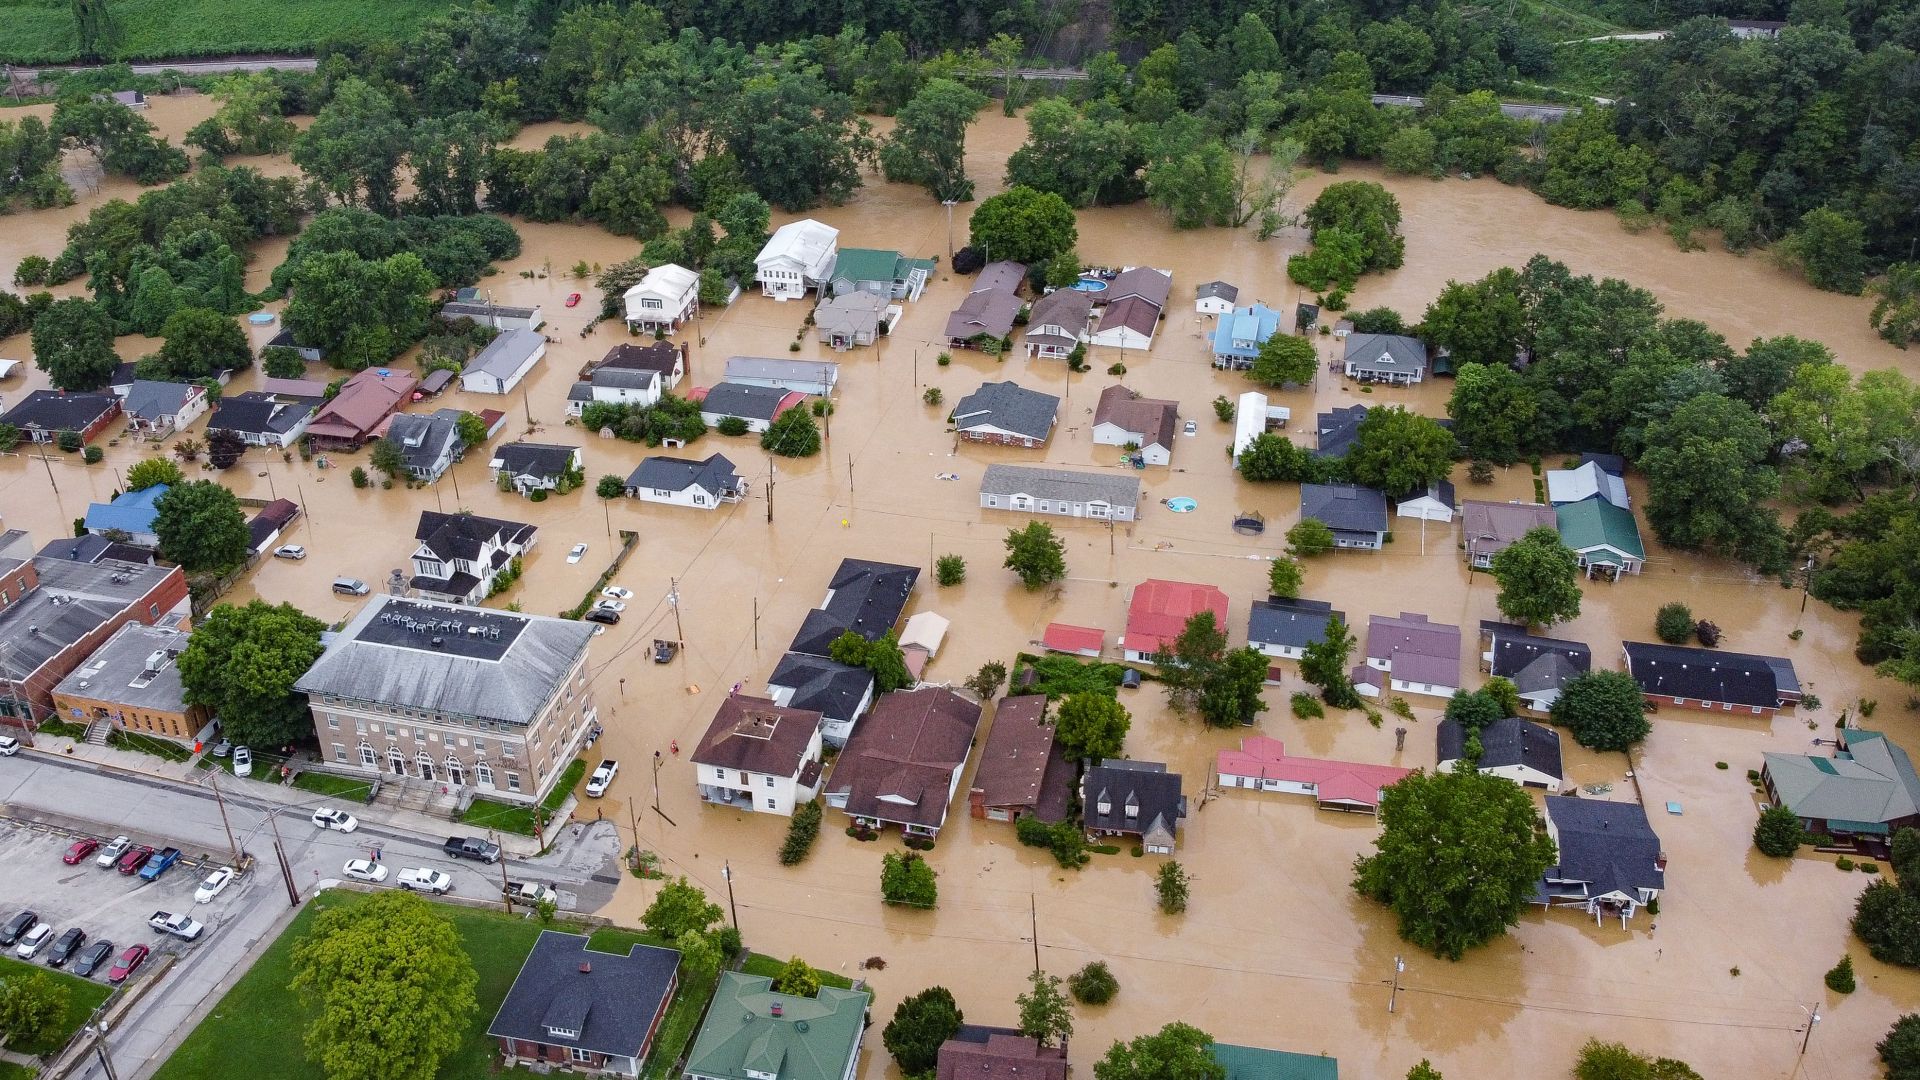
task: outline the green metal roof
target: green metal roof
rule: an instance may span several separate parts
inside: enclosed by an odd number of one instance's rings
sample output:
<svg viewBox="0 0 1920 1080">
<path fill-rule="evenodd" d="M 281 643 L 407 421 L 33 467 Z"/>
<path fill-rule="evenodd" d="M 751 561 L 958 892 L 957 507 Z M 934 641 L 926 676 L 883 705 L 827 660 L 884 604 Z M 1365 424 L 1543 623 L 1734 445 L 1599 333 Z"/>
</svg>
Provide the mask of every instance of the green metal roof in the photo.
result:
<svg viewBox="0 0 1920 1080">
<path fill-rule="evenodd" d="M 1630 511 L 1614 505 L 1599 496 L 1556 507 L 1556 515 L 1559 531 L 1564 543 L 1573 551 L 1587 553 L 1587 562 L 1606 561 L 1593 556 L 1595 549 L 1607 548 L 1644 562 L 1645 553 L 1636 521 Z"/>
<path fill-rule="evenodd" d="M 823 986 L 815 999 L 772 992 L 770 977 L 724 972 L 686 1062 L 685 1073 L 722 1080 L 749 1080 L 748 1071 L 777 1076 L 781 1080 L 841 1080 L 856 1053 L 869 999 L 867 993 Z"/>
<path fill-rule="evenodd" d="M 1214 1042 L 1208 1049 L 1212 1057 L 1226 1069 L 1226 1080 L 1338 1080 L 1337 1060 L 1333 1058 Z"/>
<path fill-rule="evenodd" d="M 905 278 L 907 271 L 906 261 L 898 251 L 860 248 L 844 248 L 839 251 L 833 276 L 854 281 L 880 281 L 891 282 Z"/>
<path fill-rule="evenodd" d="M 1876 822 L 1854 821 L 1839 819 L 1827 819 L 1827 831 L 1858 834 L 1884 835 L 1889 832 L 1889 827 L 1884 823 Z"/>
</svg>

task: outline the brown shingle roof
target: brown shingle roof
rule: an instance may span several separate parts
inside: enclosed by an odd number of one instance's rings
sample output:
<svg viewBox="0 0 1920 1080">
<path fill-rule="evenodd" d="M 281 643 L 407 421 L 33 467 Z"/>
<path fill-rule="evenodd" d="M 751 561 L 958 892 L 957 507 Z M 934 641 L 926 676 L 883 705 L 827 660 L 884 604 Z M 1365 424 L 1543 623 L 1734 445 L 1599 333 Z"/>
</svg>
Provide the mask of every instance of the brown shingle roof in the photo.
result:
<svg viewBox="0 0 1920 1080">
<path fill-rule="evenodd" d="M 322 408 L 309 428 L 313 433 L 350 437 L 364 437 L 410 396 L 418 381 L 412 374 L 381 368 L 368 368 L 349 378 L 336 396 Z"/>
<path fill-rule="evenodd" d="M 938 828 L 946 816 L 954 770 L 965 763 L 980 717 L 980 706 L 950 690 L 931 688 L 882 694 L 867 717 L 860 721 L 834 766 L 827 793 L 846 793 L 845 811 L 852 815 Z"/>
<path fill-rule="evenodd" d="M 1068 1066 L 1066 1049 L 1062 1047 L 1042 1048 L 1036 1039 L 1005 1029 L 968 1029 L 963 1027 L 962 1031 L 939 1048 L 937 1062 L 937 1080 L 1065 1080 Z"/>
<path fill-rule="evenodd" d="M 1096 332 L 1103 332 L 1123 325 L 1149 338 L 1154 334 L 1161 309 L 1148 301 L 1137 296 L 1123 298 L 1106 306 L 1097 327 Z"/>
<path fill-rule="evenodd" d="M 971 789 L 982 793 L 985 805 L 992 807 L 1033 808 L 1040 802 L 1044 778 L 1055 740 L 1055 729 L 1045 722 L 1046 696 L 1036 694 L 1006 697 L 998 706 Z"/>
<path fill-rule="evenodd" d="M 1113 423 L 1125 431 L 1143 434 L 1142 446 L 1156 445 L 1171 449 L 1178 416 L 1178 403 L 1170 400 L 1144 398 L 1122 385 L 1115 385 L 1103 390 L 1094 414 L 1094 424 Z"/>
<path fill-rule="evenodd" d="M 817 711 L 781 707 L 767 699 L 731 693 L 723 700 L 692 758 L 694 763 L 781 776 L 796 775 L 822 717 Z"/>
</svg>

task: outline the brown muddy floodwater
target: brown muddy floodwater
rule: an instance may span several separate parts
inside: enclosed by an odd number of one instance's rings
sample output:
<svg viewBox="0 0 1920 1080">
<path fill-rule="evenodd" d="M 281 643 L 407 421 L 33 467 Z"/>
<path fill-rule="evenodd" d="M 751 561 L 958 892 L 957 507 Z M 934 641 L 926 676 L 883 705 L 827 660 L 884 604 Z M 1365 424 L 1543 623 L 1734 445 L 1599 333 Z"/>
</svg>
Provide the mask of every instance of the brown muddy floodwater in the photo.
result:
<svg viewBox="0 0 1920 1080">
<path fill-rule="evenodd" d="M 879 856 L 898 842 L 854 843 L 837 815 L 802 866 L 776 863 L 786 822 L 700 806 L 684 752 L 660 771 L 662 818 L 643 768 L 594 806 L 717 897 L 730 863 L 742 928 L 753 948 L 850 974 L 875 955 L 888 965 L 873 978 L 882 1023 L 900 998 L 935 982 L 951 987 L 972 1021 L 1009 1024 L 1034 953 L 1056 974 L 1105 958 L 1124 987 L 1112 1005 L 1078 1011 L 1074 1059 L 1085 1069 L 1110 1042 L 1186 1018 L 1223 1040 L 1336 1055 L 1350 1080 L 1396 1080 L 1423 1056 L 1453 1077 L 1562 1075 L 1592 1034 L 1689 1061 L 1707 1077 L 1861 1078 L 1875 1072 L 1872 1047 L 1896 1016 L 1920 1006 L 1920 977 L 1869 960 L 1845 924 L 1863 880 L 1813 856 L 1779 864 L 1751 854 L 1754 795 L 1743 777 L 1766 750 L 1801 751 L 1858 698 L 1883 703 L 1874 721 L 1909 747 L 1920 743 L 1906 694 L 1851 659 L 1857 621 L 1731 565 L 1652 547 L 1644 577 L 1587 587 L 1586 613 L 1555 633 L 1591 643 L 1601 663 L 1617 662 L 1620 640 L 1646 636 L 1656 607 L 1679 598 L 1726 629 L 1728 648 L 1788 655 L 1825 708 L 1757 723 L 1664 713 L 1632 766 L 1671 861 L 1660 913 L 1626 929 L 1530 911 L 1510 935 L 1454 964 L 1403 947 L 1387 914 L 1350 891 L 1350 865 L 1375 835 L 1373 821 L 1316 812 L 1300 799 L 1207 789 L 1212 753 L 1237 739 L 1169 713 L 1151 687 L 1123 698 L 1135 715 L 1127 751 L 1182 771 L 1193 807 L 1178 853 L 1195 880 L 1189 913 L 1162 917 L 1153 899 L 1154 860 L 1100 855 L 1081 873 L 1062 872 L 1004 826 L 953 817 L 930 859 L 942 876 L 936 912 L 888 911 L 878 901 Z M 968 286 L 942 272 L 883 346 L 842 354 L 841 394 L 825 454 L 780 464 L 769 523 L 769 460 L 753 440 L 708 436 L 697 450 L 726 452 L 753 481 L 753 498 L 710 514 L 598 499 L 588 490 L 536 506 L 497 492 L 478 453 L 429 491 L 354 491 L 341 470 L 256 454 L 219 478 L 248 497 L 295 497 L 309 512 L 295 530 L 311 559 L 264 562 L 230 597 L 291 601 L 331 621 L 353 610 L 326 587 L 340 573 L 378 582 L 406 561 L 419 510 L 464 508 L 537 522 L 542 539 L 511 599 L 538 613 L 570 607 L 600 572 L 617 529 L 637 530 L 641 546 L 617 580 L 637 594 L 623 623 L 595 641 L 592 663 L 611 756 L 642 763 L 673 740 L 689 749 L 731 683 L 757 690 L 842 556 L 920 563 L 951 551 L 969 560 L 967 583 L 940 590 L 925 573 L 913 607 L 949 616 L 953 628 L 927 678 L 957 682 L 989 659 L 1009 660 L 1054 619 L 1120 631 L 1130 587 L 1147 576 L 1213 582 L 1229 593 L 1234 641 L 1299 500 L 1294 487 L 1241 485 L 1224 461 L 1230 434 L 1207 403 L 1246 384 L 1212 369 L 1186 296 L 1214 277 L 1237 283 L 1245 300 L 1294 303 L 1283 265 L 1301 237 L 1258 243 L 1246 232 L 1175 232 L 1149 207 L 1083 212 L 1079 252 L 1092 263 L 1157 265 L 1175 273 L 1174 302 L 1150 355 L 1098 350 L 1092 374 L 965 353 L 936 366 L 943 320 Z M 1409 243 L 1406 268 L 1362 284 L 1354 305 L 1392 304 L 1413 319 L 1441 286 L 1544 251 L 1580 272 L 1626 277 L 1735 341 L 1786 332 L 1821 338 L 1857 369 L 1913 363 L 1866 331 L 1864 301 L 1815 292 L 1758 259 L 1676 250 L 1663 237 L 1626 235 L 1610 216 L 1563 211 L 1491 181 L 1437 183 L 1380 177 L 1401 197 Z M 1136 390 L 1179 400 L 1200 433 L 1180 439 L 1172 467 L 1146 470 L 1142 520 L 1116 532 L 1053 521 L 1068 541 L 1069 580 L 1028 594 L 1000 566 L 1004 531 L 1024 518 L 979 510 L 975 485 L 991 460 L 1117 467 L 1117 453 L 1089 441 L 1090 409 L 1117 361 Z M 498 302 L 543 305 L 559 340 L 525 392 L 506 399 L 452 392 L 440 405 L 507 410 L 506 435 L 584 444 L 589 479 L 631 471 L 646 449 L 586 435 L 564 419 L 573 372 L 624 338 L 609 325 L 580 340 L 585 309 L 564 309 L 568 265 L 620 261 L 639 246 L 590 227 L 519 224 L 526 252 L 484 283 Z M 1402 521 L 1387 551 L 1326 556 L 1308 565 L 1306 595 L 1334 601 L 1353 621 L 1409 609 L 1469 628 L 1497 614 L 1491 584 L 1462 572 L 1456 527 Z M 66 456 L 0 458 L 0 513 L 44 542 L 113 491 L 142 448 L 122 439 L 91 469 Z M 985 380 L 1008 378 L 1064 396 L 1061 424 L 1044 452 L 957 447 L 922 389 L 938 385 L 950 403 Z M 1308 753 L 1431 767 L 1437 701 L 1418 700 L 1405 751 L 1356 714 L 1300 723 L 1287 713 L 1290 673 L 1258 727 Z M 851 204 L 818 212 L 850 246 L 897 246 L 913 255 L 946 254 L 947 216 L 922 191 L 873 181 Z M 729 354 L 784 355 L 806 311 L 751 295 L 700 325 L 687 386 L 712 384 Z M 12 215 L 0 229 L 0 279 L 27 253 L 55 254 L 68 225 L 105 197 L 135 194 L 112 180 L 68 210 Z M 1280 395 L 1301 435 L 1315 409 L 1353 401 L 1400 402 L 1438 414 L 1447 384 L 1363 395 L 1325 374 L 1312 389 Z M 987 196 L 1024 127 L 989 112 L 972 133 L 968 163 Z M 1574 778 L 1634 798 L 1624 755 L 1577 753 Z M 677 579 L 687 650 L 671 667 L 646 662 L 645 644 L 675 622 L 664 598 Z M 158 98 L 149 115 L 175 137 L 207 109 L 204 98 Z M 1820 974 L 1851 949 L 1861 990 L 1830 1001 Z M 1464 496 L 1529 498 L 1532 477 L 1519 468 Z M 636 920 L 654 886 L 629 880 L 604 914 Z M 1254 508 L 1270 520 L 1264 538 L 1235 536 L 1231 517 Z M 1817 1001 L 1824 1017 L 1803 1060 L 1797 1029 Z M 1394 955 L 1407 957 L 1397 1011 L 1386 1012 Z M 890 1074 L 891 1062 L 872 1039 L 864 1074 Z M 10 400 L 45 381 L 33 371 L 0 388 Z M 1174 495 L 1196 499 L 1198 511 L 1174 516 L 1160 505 Z M 261 281 L 285 246 L 261 251 L 250 280 Z M 26 340 L 0 341 L 0 355 L 27 357 Z M 574 542 L 592 546 L 582 564 L 563 561 Z M 830 357 L 809 337 L 799 357 Z"/>
</svg>

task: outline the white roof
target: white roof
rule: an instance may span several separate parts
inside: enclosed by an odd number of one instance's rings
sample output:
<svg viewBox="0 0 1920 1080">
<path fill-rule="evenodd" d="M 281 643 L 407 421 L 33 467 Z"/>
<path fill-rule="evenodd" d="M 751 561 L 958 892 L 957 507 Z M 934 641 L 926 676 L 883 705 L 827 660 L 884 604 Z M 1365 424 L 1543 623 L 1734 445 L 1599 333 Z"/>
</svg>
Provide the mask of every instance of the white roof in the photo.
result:
<svg viewBox="0 0 1920 1080">
<path fill-rule="evenodd" d="M 1239 396 L 1235 413 L 1236 432 L 1233 447 L 1236 458 L 1260 435 L 1267 431 L 1268 400 L 1265 394 L 1249 391 Z"/>
<path fill-rule="evenodd" d="M 622 299 L 630 300 L 636 296 L 650 294 L 677 297 L 698 284 L 698 275 L 689 269 L 670 263 L 654 267 L 637 283 L 626 291 Z"/>
<path fill-rule="evenodd" d="M 1597 463 L 1590 461 L 1573 470 L 1547 470 L 1546 477 L 1549 504 L 1558 505 L 1579 502 L 1597 495 L 1605 498 L 1614 505 L 1623 509 L 1628 509 L 1628 494 L 1623 480 L 1604 471 Z"/>
<path fill-rule="evenodd" d="M 933 612 L 920 612 L 909 618 L 899 641 L 902 648 L 912 645 L 920 645 L 930 657 L 936 655 L 950 624 L 949 620 Z"/>
<path fill-rule="evenodd" d="M 809 268 L 818 267 L 833 254 L 837 245 L 838 230 L 813 219 L 803 219 L 780 226 L 755 258 L 756 265 L 780 258 L 790 258 Z"/>
<path fill-rule="evenodd" d="M 0 359 L 0 379 L 3 379 L 11 375 L 13 371 L 24 363 L 23 361 L 10 359 Z"/>
</svg>

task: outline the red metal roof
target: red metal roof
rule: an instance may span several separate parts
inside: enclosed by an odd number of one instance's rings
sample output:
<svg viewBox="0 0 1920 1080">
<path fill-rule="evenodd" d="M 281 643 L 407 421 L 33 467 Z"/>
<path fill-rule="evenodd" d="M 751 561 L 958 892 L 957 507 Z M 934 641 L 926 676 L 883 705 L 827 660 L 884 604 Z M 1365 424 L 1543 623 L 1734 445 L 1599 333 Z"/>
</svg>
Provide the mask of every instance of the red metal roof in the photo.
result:
<svg viewBox="0 0 1920 1080">
<path fill-rule="evenodd" d="M 1135 588 L 1130 606 L 1124 646 L 1129 652 L 1150 653 L 1172 645 L 1190 617 L 1203 611 L 1211 610 L 1220 629 L 1225 632 L 1227 624 L 1228 598 L 1224 592 L 1212 585 L 1184 583 L 1157 579 L 1148 579 Z"/>
<path fill-rule="evenodd" d="M 1389 766 L 1287 756 L 1282 741 L 1263 736 L 1249 736 L 1242 739 L 1240 750 L 1220 750 L 1216 760 L 1216 774 L 1220 776 L 1243 776 L 1315 785 L 1317 798 L 1321 803 L 1340 802 L 1377 808 L 1379 791 L 1407 776 L 1411 770 Z"/>
<path fill-rule="evenodd" d="M 1104 646 L 1104 632 L 1099 629 L 1060 623 L 1050 623 L 1043 634 L 1042 645 L 1049 650 L 1066 653 L 1090 653 L 1097 656 Z"/>
</svg>

